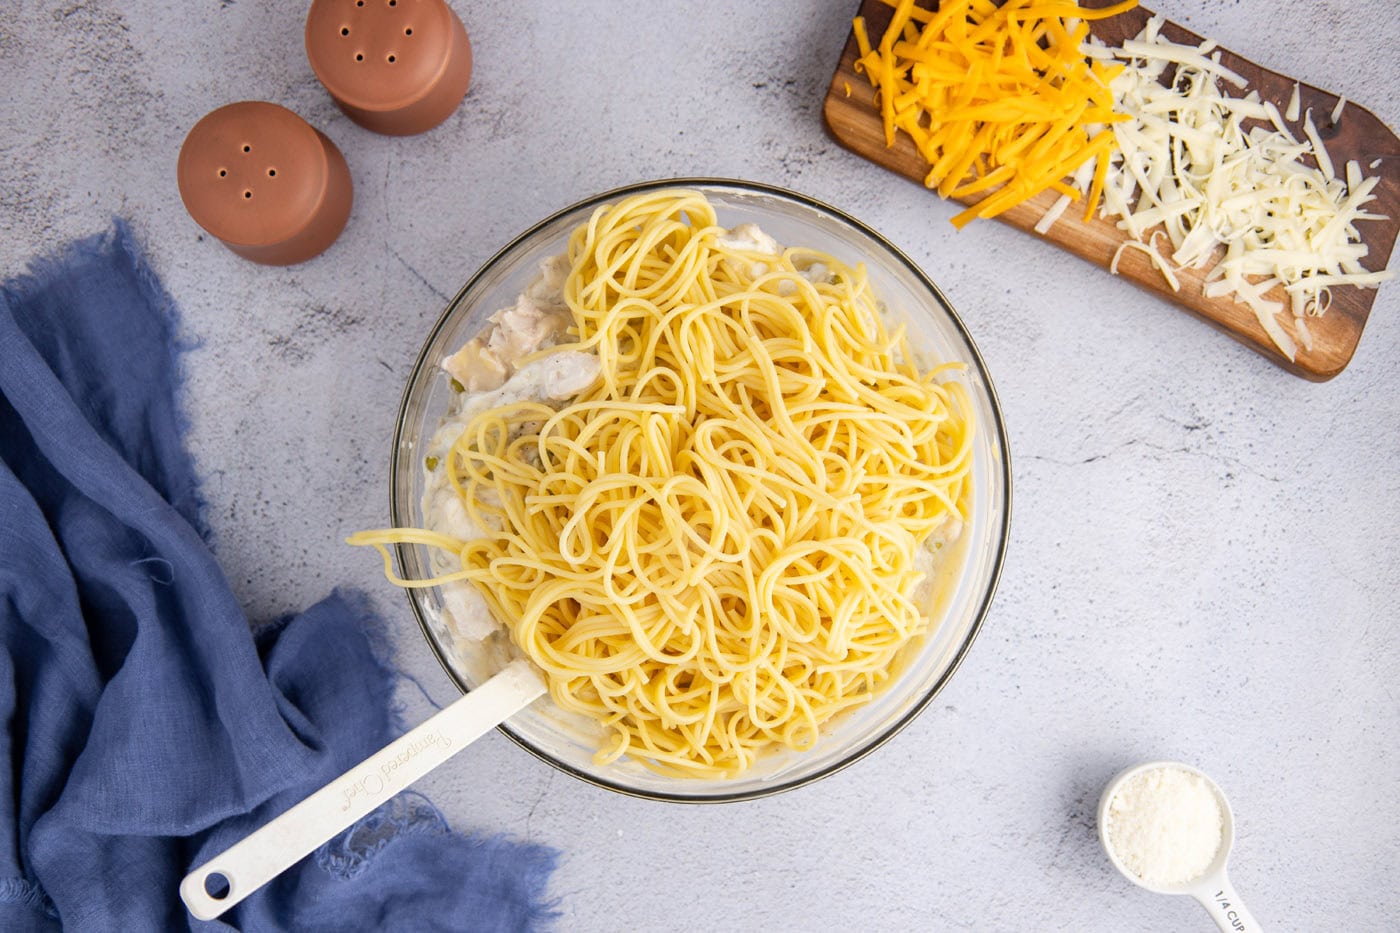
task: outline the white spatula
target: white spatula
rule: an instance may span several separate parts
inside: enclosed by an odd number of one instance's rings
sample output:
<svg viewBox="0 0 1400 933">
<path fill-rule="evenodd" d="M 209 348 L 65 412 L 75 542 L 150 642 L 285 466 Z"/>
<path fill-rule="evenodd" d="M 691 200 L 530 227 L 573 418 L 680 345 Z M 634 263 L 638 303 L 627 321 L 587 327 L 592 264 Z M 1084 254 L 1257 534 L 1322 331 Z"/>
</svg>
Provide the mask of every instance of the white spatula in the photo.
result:
<svg viewBox="0 0 1400 933">
<path fill-rule="evenodd" d="M 342 831 L 546 692 L 545 682 L 528 660 L 515 661 L 474 690 L 185 876 L 180 885 L 180 895 L 192 915 L 201 920 L 213 920 Z"/>
</svg>

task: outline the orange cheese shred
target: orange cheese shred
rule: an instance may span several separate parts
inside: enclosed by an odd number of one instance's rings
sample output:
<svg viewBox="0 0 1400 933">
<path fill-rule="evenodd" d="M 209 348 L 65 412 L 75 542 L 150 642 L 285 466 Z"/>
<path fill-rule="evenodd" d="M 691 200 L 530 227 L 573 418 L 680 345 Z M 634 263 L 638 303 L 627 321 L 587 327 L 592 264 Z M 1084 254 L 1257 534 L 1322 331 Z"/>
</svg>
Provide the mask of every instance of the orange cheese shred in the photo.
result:
<svg viewBox="0 0 1400 933">
<path fill-rule="evenodd" d="M 881 0 L 895 11 L 879 43 L 872 46 L 862 17 L 853 22 L 859 55 L 855 70 L 866 75 L 875 90 L 887 147 L 893 146 L 902 131 L 930 166 L 924 183 L 944 197 L 965 198 L 982 193 L 982 199 L 952 219 L 958 228 L 978 217 L 992 217 L 1049 189 L 1085 202 L 1085 217 L 1093 215 L 1104 185 L 1102 171 L 1095 172 L 1087 194 L 1066 180 L 1080 165 L 1114 147 L 1114 137 L 1105 127 L 1127 117 L 1114 113 L 1109 83 L 1120 68 L 1089 62 L 1081 48 L 1090 31 L 1087 22 L 1113 16 L 1135 7 L 1139 0 L 1127 0 L 1097 9 L 1084 8 L 1071 0 L 940 0 L 934 8 L 915 5 L 914 0 Z"/>
</svg>

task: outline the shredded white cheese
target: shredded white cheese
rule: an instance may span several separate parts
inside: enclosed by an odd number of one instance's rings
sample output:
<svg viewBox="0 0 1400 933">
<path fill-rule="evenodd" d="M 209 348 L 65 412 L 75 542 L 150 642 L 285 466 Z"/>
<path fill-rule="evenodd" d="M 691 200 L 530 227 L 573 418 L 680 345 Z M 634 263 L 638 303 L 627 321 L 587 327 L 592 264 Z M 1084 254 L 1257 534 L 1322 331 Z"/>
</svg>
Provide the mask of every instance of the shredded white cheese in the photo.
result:
<svg viewBox="0 0 1400 933">
<path fill-rule="evenodd" d="M 1236 98 L 1221 92 L 1219 78 L 1243 89 L 1247 82 L 1223 66 L 1209 41 L 1197 47 L 1175 44 L 1160 36 L 1161 16 L 1152 18 L 1139 36 L 1108 52 L 1091 42 L 1085 53 L 1100 59 L 1111 54 L 1126 65 L 1111 84 L 1117 110 L 1132 118 L 1112 125 L 1118 148 L 1109 158 L 1102 211 L 1132 238 L 1130 248 L 1145 252 L 1174 289 L 1180 286 L 1170 268 L 1206 268 L 1207 297 L 1230 296 L 1252 308 L 1262 329 L 1290 360 L 1313 340 L 1301 319 L 1326 311 L 1332 286 L 1374 287 L 1393 273 L 1368 271 L 1360 264 L 1367 254 L 1354 223 L 1380 217 L 1364 210 L 1379 179 L 1365 178 L 1358 163 L 1349 161 L 1340 179 L 1308 111 L 1298 139 L 1273 104 L 1252 91 Z M 1169 258 L 1142 240 L 1157 227 L 1170 242 Z M 1277 316 L 1290 310 L 1297 338 L 1290 336 Z M 1299 94 L 1297 84 L 1287 108 L 1289 121 L 1296 119 Z M 1175 66 L 1172 84 L 1163 83 L 1167 70 Z M 1265 295 L 1281 286 L 1280 301 Z"/>
</svg>

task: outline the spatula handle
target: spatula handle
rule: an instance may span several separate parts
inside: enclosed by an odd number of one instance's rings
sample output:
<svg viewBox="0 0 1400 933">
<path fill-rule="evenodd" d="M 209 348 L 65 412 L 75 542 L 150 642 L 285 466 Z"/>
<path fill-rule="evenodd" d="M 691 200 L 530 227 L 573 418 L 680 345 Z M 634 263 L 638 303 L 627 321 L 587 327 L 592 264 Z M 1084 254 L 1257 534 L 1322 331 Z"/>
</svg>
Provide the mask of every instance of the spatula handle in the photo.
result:
<svg viewBox="0 0 1400 933">
<path fill-rule="evenodd" d="M 543 694 L 546 688 L 542 678 L 528 661 L 517 660 L 480 686 L 187 875 L 180 884 L 180 895 L 192 915 L 201 920 L 215 919 L 318 847 Z"/>
</svg>

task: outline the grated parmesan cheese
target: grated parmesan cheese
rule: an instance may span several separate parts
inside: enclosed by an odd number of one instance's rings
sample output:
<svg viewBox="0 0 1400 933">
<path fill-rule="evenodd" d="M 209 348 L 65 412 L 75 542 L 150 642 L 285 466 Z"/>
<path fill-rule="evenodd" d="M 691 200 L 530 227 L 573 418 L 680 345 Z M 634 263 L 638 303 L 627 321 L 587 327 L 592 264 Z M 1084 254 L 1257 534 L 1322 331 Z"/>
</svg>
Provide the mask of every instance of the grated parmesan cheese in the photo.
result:
<svg viewBox="0 0 1400 933">
<path fill-rule="evenodd" d="M 1178 767 L 1167 766 L 1150 769 L 1133 777 L 1114 795 L 1106 814 L 1108 841 L 1120 861 L 1147 885 L 1162 887 L 1191 883 L 1211 868 L 1223 841 L 1224 814 L 1215 792 L 1204 778 Z"/>
</svg>

